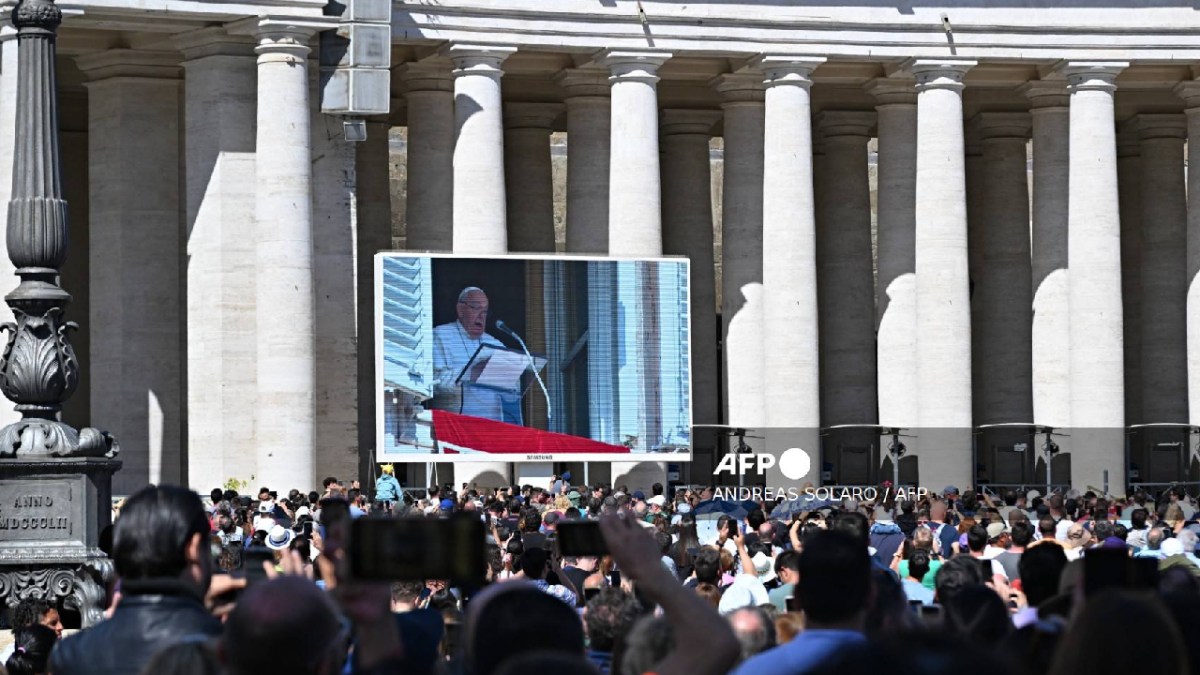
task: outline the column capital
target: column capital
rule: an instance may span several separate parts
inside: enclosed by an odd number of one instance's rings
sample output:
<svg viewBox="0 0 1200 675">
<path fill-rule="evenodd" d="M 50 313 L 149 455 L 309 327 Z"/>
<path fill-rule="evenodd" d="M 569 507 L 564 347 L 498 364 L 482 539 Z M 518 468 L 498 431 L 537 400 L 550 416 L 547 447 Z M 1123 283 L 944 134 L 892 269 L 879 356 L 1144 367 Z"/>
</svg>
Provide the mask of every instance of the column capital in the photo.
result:
<svg viewBox="0 0 1200 675">
<path fill-rule="evenodd" d="M 1184 101 L 1189 113 L 1195 110 L 1200 110 L 1200 79 L 1192 80 L 1182 81 L 1173 88 L 1173 92 Z"/>
<path fill-rule="evenodd" d="M 976 127 L 981 141 L 986 141 L 1004 139 L 1025 141 L 1030 138 L 1032 129 L 1032 119 L 1030 113 L 1014 112 L 984 112 L 979 114 L 974 118 L 973 123 Z"/>
<path fill-rule="evenodd" d="M 172 43 L 183 55 L 183 61 L 191 61 L 212 56 L 254 56 L 256 43 L 252 37 L 245 35 L 232 35 L 224 26 L 211 26 L 173 36 Z"/>
<path fill-rule="evenodd" d="M 458 77 L 466 75 L 485 75 L 498 78 L 504 75 L 500 65 L 510 56 L 517 51 L 516 47 L 499 45 L 465 44 L 454 43 L 443 47 L 439 54 L 451 59 L 454 65 L 453 76 Z"/>
<path fill-rule="evenodd" d="M 606 69 L 593 67 L 589 68 L 580 68 L 564 69 L 554 76 L 554 80 L 564 90 L 566 99 L 581 97 L 609 97 L 611 93 L 611 86 L 609 82 L 610 72 Z"/>
<path fill-rule="evenodd" d="M 781 85 L 797 85 L 808 89 L 812 84 L 811 76 L 813 71 L 827 60 L 823 57 L 809 56 L 774 55 L 766 54 L 754 60 L 754 65 L 762 69 L 765 77 L 764 85 L 768 88 Z"/>
<path fill-rule="evenodd" d="M 601 55 L 595 62 L 606 67 L 610 70 L 610 82 L 620 81 L 644 81 L 655 84 L 658 80 L 657 71 L 660 66 L 671 58 L 672 54 L 668 52 L 652 51 L 640 51 L 610 50 Z"/>
<path fill-rule="evenodd" d="M 966 73 L 978 63 L 976 60 L 960 59 L 913 59 L 904 63 L 904 69 L 912 73 L 916 79 L 916 87 L 918 92 L 936 89 L 949 89 L 960 91 L 964 88 L 962 80 Z"/>
<path fill-rule="evenodd" d="M 893 105 L 915 105 L 917 99 L 916 78 L 899 75 L 892 77 L 878 78 L 868 81 L 863 87 L 865 91 L 876 99 L 878 107 Z"/>
<path fill-rule="evenodd" d="M 1129 62 L 1101 61 L 1069 61 L 1060 65 L 1057 70 L 1067 78 L 1069 89 L 1072 93 L 1076 91 L 1096 90 L 1112 92 L 1116 89 L 1115 79 L 1124 70 L 1129 67 Z"/>
<path fill-rule="evenodd" d="M 721 117 L 721 112 L 714 110 L 680 109 L 662 109 L 660 113 L 660 134 L 665 136 L 674 135 L 698 135 L 711 136 L 712 130 L 716 123 Z"/>
<path fill-rule="evenodd" d="M 508 102 L 503 105 L 503 113 L 504 125 L 506 129 L 531 128 L 550 130 L 554 121 L 563 113 L 565 107 L 562 103 L 552 102 Z"/>
<path fill-rule="evenodd" d="M 432 58 L 415 62 L 406 62 L 397 67 L 397 73 L 406 93 L 425 91 L 432 91 L 453 92 L 453 64 L 449 59 L 441 58 Z"/>
<path fill-rule="evenodd" d="M 1134 117 L 1139 141 L 1158 139 L 1176 139 L 1182 141 L 1187 138 L 1187 124 L 1185 116 L 1181 114 L 1139 114 Z"/>
<path fill-rule="evenodd" d="M 823 137 L 827 140 L 839 137 L 857 137 L 863 140 L 869 140 L 876 125 L 876 114 L 872 111 L 853 111 L 831 110 L 822 112 L 818 116 L 816 125 Z"/>
<path fill-rule="evenodd" d="M 723 105 L 749 103 L 762 105 L 764 101 L 764 78 L 762 72 L 740 72 L 720 75 L 710 80 L 708 84 L 723 97 Z"/>
<path fill-rule="evenodd" d="M 1069 108 L 1069 95 L 1066 79 L 1058 79 L 1034 80 L 1019 86 L 1016 91 L 1026 97 L 1030 101 L 1032 110 L 1052 109 L 1059 108 L 1065 109 Z"/>
<path fill-rule="evenodd" d="M 178 79 L 181 73 L 180 56 L 177 52 L 136 50 L 130 49 L 111 49 L 103 51 L 85 54 L 76 58 L 77 67 L 87 76 L 89 83 L 116 77 L 131 77 L 161 79 Z"/>
</svg>

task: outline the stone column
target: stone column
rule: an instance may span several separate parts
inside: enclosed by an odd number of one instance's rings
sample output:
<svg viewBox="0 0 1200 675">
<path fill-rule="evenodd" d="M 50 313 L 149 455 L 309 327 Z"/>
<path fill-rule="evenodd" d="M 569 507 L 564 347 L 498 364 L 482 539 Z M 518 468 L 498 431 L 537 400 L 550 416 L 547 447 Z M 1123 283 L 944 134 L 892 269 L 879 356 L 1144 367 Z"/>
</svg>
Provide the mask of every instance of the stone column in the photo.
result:
<svg viewBox="0 0 1200 675">
<path fill-rule="evenodd" d="M 506 200 L 501 92 L 502 63 L 516 48 L 499 46 L 453 44 L 444 51 L 454 62 L 454 84 L 456 135 L 454 150 L 453 249 L 454 253 L 501 254 L 508 251 L 506 224 Z"/>
<path fill-rule="evenodd" d="M 611 89 L 607 69 L 564 69 L 555 79 L 564 91 L 567 116 L 567 166 L 566 251 L 574 253 L 608 253 L 609 170 Z"/>
<path fill-rule="evenodd" d="M 915 261 L 917 281 L 917 388 L 920 416 L 920 485 L 972 484 L 975 470 L 971 463 L 972 388 L 971 376 L 971 316 L 970 312 L 962 100 L 962 76 L 976 63 L 970 60 L 915 60 L 910 67 L 917 80 L 918 100 Z"/>
<path fill-rule="evenodd" d="M 1069 279 L 1072 445 L 1078 449 L 1072 456 L 1072 480 L 1076 485 L 1099 484 L 1107 475 L 1109 486 L 1125 485 L 1123 338 L 1121 296 L 1121 228 L 1119 216 L 1114 110 L 1115 76 L 1128 65 L 1124 63 L 1071 62 L 1063 68 L 1070 87 L 1070 137 L 1068 265 L 1071 272 Z"/>
<path fill-rule="evenodd" d="M 90 246 L 92 259 L 106 261 L 90 267 L 90 324 L 107 328 L 91 331 L 90 360 L 92 371 L 91 413 L 94 419 L 102 420 L 120 441 L 125 468 L 114 476 L 114 492 L 129 493 L 148 483 L 180 482 L 182 478 L 180 447 L 184 365 L 181 334 L 181 262 L 180 128 L 180 88 L 178 56 L 172 53 L 114 49 L 79 58 L 78 65 L 88 77 Z"/>
<path fill-rule="evenodd" d="M 7 228 L 7 205 L 11 197 L 14 144 L 16 129 L 16 109 L 18 81 L 18 47 L 16 30 L 11 24 L 8 16 L 0 24 L 0 205 L 5 205 L 0 211 L 0 218 Z M 17 287 L 16 268 L 6 255 L 0 255 L 0 294 L 6 295 Z M 3 404 L 0 408 L 0 427 L 16 422 L 22 417 L 11 405 Z M 6 305 L 0 306 L 0 322 L 14 321 L 11 309 Z M 87 390 L 82 387 L 79 396 L 87 396 Z M 85 290 L 76 287 L 76 295 Z"/>
<path fill-rule="evenodd" d="M 605 54 L 600 61 L 610 70 L 611 98 L 609 197 L 609 253 L 614 256 L 656 257 L 662 255 L 662 221 L 657 90 L 657 69 L 670 57 L 669 53 L 614 51 Z M 643 489 L 665 480 L 666 466 L 661 462 L 614 462 L 611 469 L 614 484 L 625 483 L 632 489 Z"/>
<path fill-rule="evenodd" d="M 389 140 L 390 122 L 376 120 L 367 122 L 367 140 L 356 145 L 356 221 L 357 373 L 358 400 L 357 413 L 358 445 L 371 456 L 360 461 L 359 475 L 367 475 L 378 449 L 376 443 L 376 385 L 374 257 L 379 251 L 391 249 L 392 220 Z"/>
<path fill-rule="evenodd" d="M 1187 133 L 1185 116 L 1168 114 L 1143 114 L 1136 117 L 1140 145 L 1141 239 L 1140 275 L 1142 296 L 1141 307 L 1145 320 L 1141 323 L 1142 417 L 1146 423 L 1182 423 L 1187 421 L 1188 410 L 1187 339 L 1187 208 L 1184 169 L 1184 145 Z"/>
<path fill-rule="evenodd" d="M 452 244 L 455 126 L 454 86 L 450 62 L 439 59 L 404 64 L 399 73 L 404 86 L 407 112 L 407 191 L 405 219 L 407 249 L 414 250 L 451 251 Z"/>
<path fill-rule="evenodd" d="M 1030 220 L 1026 146 L 1031 128 L 1030 114 L 1025 113 L 981 113 L 978 118 L 983 154 L 984 217 L 982 236 L 983 267 L 976 288 L 976 298 L 986 309 L 976 327 L 980 332 L 980 371 L 983 381 L 975 394 L 982 397 L 980 424 L 1030 422 L 1032 417 L 1032 346 Z"/>
<path fill-rule="evenodd" d="M 820 422 L 817 282 L 810 87 L 812 71 L 825 60 L 819 57 L 765 56 L 760 63 L 765 75 L 763 224 L 765 401 L 766 419 L 771 430 L 767 442 L 768 450 L 778 453 L 797 446 L 810 456 L 809 470 L 801 475 L 786 476 L 800 484 L 820 477 L 818 456 Z M 770 485 L 779 485 L 781 468 L 767 477 Z"/>
<path fill-rule="evenodd" d="M 875 314 L 871 227 L 871 211 L 867 147 L 875 126 L 875 113 L 865 111 L 830 111 L 820 114 L 819 127 L 824 140 L 823 187 L 828 191 L 821 201 L 821 217 L 817 222 L 818 276 L 820 345 L 822 350 L 822 425 L 872 424 L 877 421 Z"/>
<path fill-rule="evenodd" d="M 1064 81 L 1032 81 L 1020 89 L 1031 102 L 1033 167 L 1031 270 L 1032 274 L 1032 327 L 1031 340 L 1032 386 L 1032 422 L 1065 428 L 1070 425 L 1068 271 L 1067 267 L 1068 207 L 1068 143 L 1070 128 L 1068 97 Z"/>
<path fill-rule="evenodd" d="M 979 282 L 984 265 L 983 254 L 984 212 L 984 165 L 983 150 L 977 120 L 973 118 L 964 128 L 965 181 L 967 202 L 966 206 L 968 229 L 968 265 L 971 326 L 979 326 L 986 309 L 986 294 L 980 294 Z M 975 330 L 971 332 L 972 421 L 982 419 L 982 398 L 976 395 L 974 389 L 977 384 L 982 383 L 980 350 L 981 334 Z"/>
<path fill-rule="evenodd" d="M 663 167 L 663 234 L 665 255 L 686 255 L 690 261 L 690 323 L 691 391 L 693 424 L 715 424 L 719 422 L 719 363 L 717 357 L 713 223 L 709 145 L 713 127 L 721 115 L 716 110 L 663 110 L 661 119 Z M 698 467 L 693 461 L 693 476 Z M 711 475 L 711 466 L 704 475 Z"/>
<path fill-rule="evenodd" d="M 669 53 L 612 51 L 604 55 L 602 62 L 610 71 L 612 110 L 610 137 L 609 208 L 609 253 L 615 256 L 658 256 L 662 254 L 660 165 L 658 142 L 657 68 L 670 58 Z"/>
<path fill-rule="evenodd" d="M 507 190 L 508 249 L 513 252 L 555 252 L 553 185 L 550 151 L 550 135 L 554 121 L 562 114 L 564 105 L 556 103 L 531 103 L 511 102 L 504 105 L 505 139 L 505 178 Z"/>
<path fill-rule="evenodd" d="M 231 478 L 247 481 L 258 474 L 255 454 L 245 450 L 256 445 L 254 417 L 256 394 L 255 276 L 249 273 L 255 266 L 255 202 L 256 66 L 252 39 L 231 37 L 221 29 L 203 29 L 181 37 L 178 44 L 184 55 L 184 130 L 187 228 L 186 309 L 188 447 L 197 450 L 188 454 L 188 482 L 193 488 L 205 492 Z"/>
<path fill-rule="evenodd" d="M 1187 166 L 1191 168 L 1188 173 L 1187 252 L 1187 270 L 1186 274 L 1187 294 L 1187 355 L 1189 424 L 1200 426 L 1200 168 L 1200 121 L 1200 79 L 1180 84 L 1174 91 L 1185 100 L 1188 129 L 1188 149 Z"/>
<path fill-rule="evenodd" d="M 258 32 L 255 218 L 257 233 L 255 248 L 257 367 L 256 449 L 258 460 L 257 482 L 284 490 L 316 484 L 316 367 L 313 250 L 313 200 L 308 63 L 310 30 L 266 22 Z"/>
<path fill-rule="evenodd" d="M 766 427 L 765 388 L 766 378 L 763 331 L 763 214 L 764 93 L 762 73 L 752 72 L 722 75 L 711 83 L 722 96 L 724 138 L 722 202 L 722 323 L 726 420 L 728 424 L 754 429 Z"/>
<path fill-rule="evenodd" d="M 1117 141 L 1119 206 L 1121 237 L 1121 251 L 1124 349 L 1125 421 L 1127 425 L 1143 423 L 1141 392 L 1141 293 L 1140 270 L 1141 246 L 1141 210 L 1140 189 L 1141 171 L 1140 150 L 1136 126 L 1131 119 L 1118 125 Z"/>
<path fill-rule="evenodd" d="M 878 149 L 877 246 L 878 250 L 877 341 L 878 413 L 881 424 L 912 428 L 918 424 L 919 410 L 913 388 L 917 380 L 915 278 L 915 183 L 917 114 L 915 81 L 908 78 L 874 80 L 867 89 L 876 98 Z"/>
</svg>

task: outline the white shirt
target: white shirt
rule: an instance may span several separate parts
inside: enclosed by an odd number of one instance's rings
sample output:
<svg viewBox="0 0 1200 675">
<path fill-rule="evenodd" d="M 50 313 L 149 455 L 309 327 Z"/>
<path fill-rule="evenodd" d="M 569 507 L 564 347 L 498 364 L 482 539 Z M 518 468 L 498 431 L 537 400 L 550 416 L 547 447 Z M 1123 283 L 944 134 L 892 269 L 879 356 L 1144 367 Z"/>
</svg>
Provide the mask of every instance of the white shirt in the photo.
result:
<svg viewBox="0 0 1200 675">
<path fill-rule="evenodd" d="M 1065 517 L 1056 524 L 1055 538 L 1059 541 L 1063 542 L 1067 541 L 1069 531 L 1074 522 Z"/>
<path fill-rule="evenodd" d="M 459 321 L 434 327 L 434 376 L 437 390 L 434 407 L 456 413 L 500 421 L 514 421 L 504 419 L 504 399 L 506 395 L 496 391 L 472 386 L 460 387 L 455 381 L 482 344 L 504 348 L 503 344 L 493 336 L 484 333 L 478 338 L 471 338 Z"/>
</svg>

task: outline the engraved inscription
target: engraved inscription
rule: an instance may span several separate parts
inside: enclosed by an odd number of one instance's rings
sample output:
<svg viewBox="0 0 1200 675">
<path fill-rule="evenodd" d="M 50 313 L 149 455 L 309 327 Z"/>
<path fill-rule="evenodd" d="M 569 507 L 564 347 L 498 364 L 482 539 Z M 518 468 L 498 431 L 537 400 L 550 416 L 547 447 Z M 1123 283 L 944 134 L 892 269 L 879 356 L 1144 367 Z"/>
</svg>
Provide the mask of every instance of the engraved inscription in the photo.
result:
<svg viewBox="0 0 1200 675">
<path fill-rule="evenodd" d="M 0 540 L 5 539 L 11 541 L 60 540 L 71 536 L 73 529 L 72 485 L 65 482 L 37 481 L 18 482 L 0 482 Z"/>
</svg>

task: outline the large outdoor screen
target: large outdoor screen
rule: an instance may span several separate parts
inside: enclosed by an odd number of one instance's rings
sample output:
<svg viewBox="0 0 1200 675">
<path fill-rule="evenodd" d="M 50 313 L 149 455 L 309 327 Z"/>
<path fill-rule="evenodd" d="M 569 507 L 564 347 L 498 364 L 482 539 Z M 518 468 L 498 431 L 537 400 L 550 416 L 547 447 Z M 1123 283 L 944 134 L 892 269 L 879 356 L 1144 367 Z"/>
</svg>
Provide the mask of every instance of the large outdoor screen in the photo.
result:
<svg viewBox="0 0 1200 675">
<path fill-rule="evenodd" d="M 689 267 L 686 259 L 625 260 L 552 257 L 473 258 L 405 253 L 382 253 L 376 256 L 377 456 L 381 462 L 478 461 L 589 461 L 661 459 L 690 460 Z"/>
</svg>

